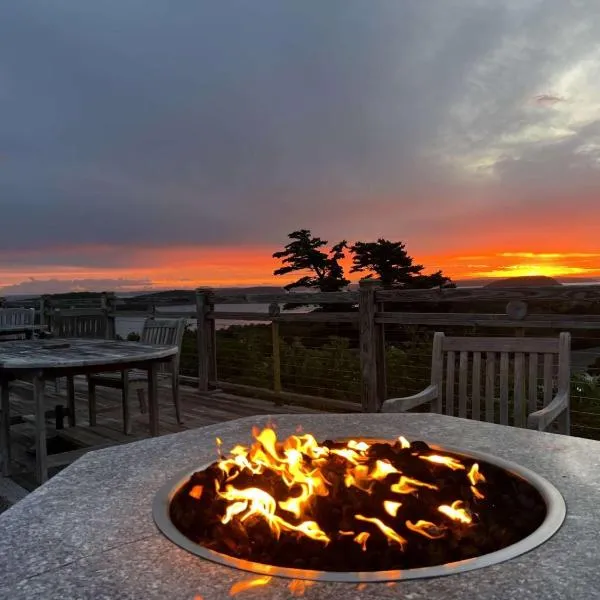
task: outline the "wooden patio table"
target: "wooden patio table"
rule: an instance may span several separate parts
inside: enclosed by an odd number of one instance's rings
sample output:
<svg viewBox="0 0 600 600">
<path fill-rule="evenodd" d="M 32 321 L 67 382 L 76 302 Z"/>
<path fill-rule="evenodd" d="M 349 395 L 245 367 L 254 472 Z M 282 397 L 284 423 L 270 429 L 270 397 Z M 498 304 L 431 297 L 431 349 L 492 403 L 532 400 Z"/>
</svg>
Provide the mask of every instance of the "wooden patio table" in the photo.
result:
<svg viewBox="0 0 600 600">
<path fill-rule="evenodd" d="M 136 368 L 148 371 L 148 400 L 150 433 L 154 436 L 158 435 L 157 372 L 159 363 L 171 360 L 178 352 L 178 346 L 150 345 L 134 342 L 94 339 L 67 338 L 61 339 L 27 340 L 0 343 L 0 375 L 1 397 L 0 451 L 3 461 L 3 474 L 8 475 L 10 460 L 10 424 L 9 383 L 11 379 L 31 380 L 33 384 L 35 412 L 36 481 L 41 484 L 46 481 L 48 469 L 44 396 L 45 380 L 59 377 Z M 90 422 L 94 413 L 95 398 L 90 398 Z"/>
</svg>

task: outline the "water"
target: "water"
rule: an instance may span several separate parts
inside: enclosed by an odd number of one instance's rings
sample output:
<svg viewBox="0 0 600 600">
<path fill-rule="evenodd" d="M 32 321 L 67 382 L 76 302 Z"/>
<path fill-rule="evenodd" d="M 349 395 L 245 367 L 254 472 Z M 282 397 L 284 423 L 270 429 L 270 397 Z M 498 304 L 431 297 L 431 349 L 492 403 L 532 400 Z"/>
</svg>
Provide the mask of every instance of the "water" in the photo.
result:
<svg viewBox="0 0 600 600">
<path fill-rule="evenodd" d="M 115 320 L 115 326 L 117 335 L 126 338 L 129 333 L 135 333 L 140 334 L 142 330 L 145 317 L 137 317 L 117 316 Z M 268 314 L 269 308 L 269 304 L 234 304 L 220 305 L 216 304 L 215 309 L 219 311 Z M 191 305 L 161 307 L 157 308 L 157 315 L 161 315 L 168 316 L 169 313 L 188 313 L 192 315 L 188 321 L 189 326 L 195 328 L 196 324 L 195 311 L 195 307 Z M 263 321 L 239 321 L 218 319 L 216 322 L 216 329 L 225 329 L 233 325 L 264 323 Z M 311 309 L 307 307 L 301 307 L 288 312 L 307 312 Z"/>
</svg>

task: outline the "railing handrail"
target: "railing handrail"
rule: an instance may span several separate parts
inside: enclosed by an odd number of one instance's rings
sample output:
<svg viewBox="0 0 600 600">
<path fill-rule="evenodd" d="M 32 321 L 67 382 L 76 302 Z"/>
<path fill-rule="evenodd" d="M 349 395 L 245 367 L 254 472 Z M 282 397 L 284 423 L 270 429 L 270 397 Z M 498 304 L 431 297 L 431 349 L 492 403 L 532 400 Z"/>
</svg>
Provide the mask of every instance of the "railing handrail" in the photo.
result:
<svg viewBox="0 0 600 600">
<path fill-rule="evenodd" d="M 54 298 L 48 295 L 22 300 L 4 300 L 0 305 L 7 307 L 33 307 L 40 324 L 52 324 L 52 317 L 80 317 L 104 315 L 108 320 L 107 337 L 114 337 L 116 318 L 165 314 L 196 320 L 197 329 L 198 373 L 197 383 L 200 390 L 206 390 L 218 380 L 216 372 L 216 322 L 220 320 L 270 323 L 273 330 L 273 363 L 279 358 L 280 323 L 353 323 L 358 329 L 361 372 L 361 397 L 363 410 L 375 411 L 386 394 L 384 326 L 393 324 L 402 326 L 512 328 L 523 334 L 526 330 L 600 330 L 600 314 L 527 313 L 527 302 L 544 305 L 549 302 L 574 303 L 584 306 L 600 302 L 600 285 L 571 285 L 536 287 L 490 288 L 442 288 L 426 290 L 382 289 L 376 280 L 362 281 L 359 291 L 323 293 L 292 292 L 267 294 L 227 293 L 201 288 L 193 291 L 134 298 L 121 298 L 109 291 L 92 298 Z M 401 310 L 403 305 L 412 304 L 411 309 L 423 302 L 422 311 L 427 303 L 477 303 L 476 310 L 482 310 L 481 302 L 494 302 L 492 309 L 497 312 L 411 312 Z M 269 305 L 269 312 L 230 310 L 215 310 L 215 305 L 260 304 Z M 279 310 L 283 304 L 326 305 L 331 309 L 303 313 Z M 280 365 L 273 364 L 273 394 L 282 399 L 293 399 L 291 393 L 281 389 Z M 162 312 L 160 307 L 181 306 L 181 310 Z M 353 306 L 352 310 L 336 311 L 333 305 Z M 505 313 L 498 312 L 502 303 L 507 303 Z"/>
<path fill-rule="evenodd" d="M 102 306 L 103 297 L 110 298 L 115 307 L 130 306 L 159 306 L 195 304 L 195 295 L 199 292 L 207 294 L 213 304 L 307 304 L 311 305 L 332 304 L 344 304 L 357 305 L 360 292 L 352 290 L 337 292 L 310 292 L 244 293 L 222 293 L 218 289 L 198 288 L 199 289 L 175 292 L 171 295 L 142 295 L 129 298 L 119 296 L 114 292 L 105 292 L 95 297 L 63 297 L 57 298 L 53 295 L 43 295 L 22 299 L 3 298 L 1 304 L 7 307 L 29 307 L 33 305 L 38 309 L 43 298 L 45 303 L 60 308 Z M 549 301 L 600 302 L 600 284 L 567 284 L 555 286 L 472 287 L 420 289 L 405 289 L 401 288 L 383 289 L 376 287 L 375 298 L 377 302 L 411 303 L 426 302 L 508 301 L 514 300 Z"/>
<path fill-rule="evenodd" d="M 553 302 L 558 301 L 600 302 L 600 284 L 592 284 L 588 285 L 531 286 L 503 287 L 459 288 L 407 289 L 378 289 L 375 294 L 377 302 L 445 302 L 488 301 L 513 301 L 517 300 Z"/>
</svg>

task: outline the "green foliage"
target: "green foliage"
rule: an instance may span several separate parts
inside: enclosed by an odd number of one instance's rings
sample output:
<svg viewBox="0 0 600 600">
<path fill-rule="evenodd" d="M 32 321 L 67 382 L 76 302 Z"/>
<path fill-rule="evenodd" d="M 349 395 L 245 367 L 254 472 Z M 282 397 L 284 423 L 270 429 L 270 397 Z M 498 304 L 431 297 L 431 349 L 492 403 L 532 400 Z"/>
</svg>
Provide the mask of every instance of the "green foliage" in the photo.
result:
<svg viewBox="0 0 600 600">
<path fill-rule="evenodd" d="M 594 439 L 598 439 L 598 431 L 600 428 L 600 377 L 581 372 L 572 373 L 570 394 L 572 434 L 584 437 L 590 437 Z"/>
<path fill-rule="evenodd" d="M 318 237 L 313 237 L 310 230 L 303 229 L 289 233 L 288 238 L 292 241 L 287 244 L 283 251 L 276 252 L 271 256 L 281 260 L 283 266 L 274 271 L 274 275 L 285 275 L 291 273 L 307 273 L 295 281 L 285 286 L 286 291 L 299 287 L 316 288 L 322 292 L 334 292 L 342 290 L 350 283 L 344 276 L 343 268 L 338 262 L 344 258 L 344 250 L 347 244 L 343 241 L 331 247 L 327 253 L 320 249 L 327 246 L 328 242 Z"/>
<path fill-rule="evenodd" d="M 386 347 L 386 369 L 388 392 L 388 397 L 401 397 L 411 395 L 424 389 L 430 384 L 431 342 L 425 344 L 417 343 L 409 345 L 394 345 Z"/>
<path fill-rule="evenodd" d="M 182 340 L 182 346 L 180 358 L 180 372 L 185 375 L 194 377 L 198 377 L 198 354 L 196 330 L 186 326 Z"/>
<path fill-rule="evenodd" d="M 280 346 L 281 364 L 281 377 L 283 389 L 305 394 L 360 402 L 360 362 L 358 350 L 350 348 L 350 344 L 348 339 L 335 336 L 330 336 L 318 347 L 307 348 L 299 338 L 294 338 L 291 342 L 283 341 Z"/>
<path fill-rule="evenodd" d="M 287 332 L 283 327 L 280 342 L 280 367 L 282 388 L 286 391 L 341 400 L 360 402 L 361 385 L 359 348 L 350 337 L 326 335 L 320 325 L 313 325 L 309 338 L 311 342 L 310 346 L 290 327 Z M 272 330 L 269 325 L 237 325 L 216 332 L 217 342 L 217 371 L 219 380 L 269 389 L 273 388 Z M 391 390 L 400 395 L 405 395 L 426 387 L 429 381 L 430 342 L 422 342 L 403 348 L 391 346 L 387 348 L 388 381 Z M 181 361 L 182 374 L 197 376 L 197 356 L 195 332 L 185 331 Z M 306 334 L 309 325 L 302 324 Z"/>
<path fill-rule="evenodd" d="M 600 376 L 600 357 L 594 360 L 594 362 L 589 365 L 587 369 L 587 373 L 590 375 L 595 376 Z"/>
<path fill-rule="evenodd" d="M 385 287 L 399 286 L 414 288 L 448 287 L 453 285 L 450 279 L 444 276 L 441 271 L 428 275 L 421 274 L 425 266 L 418 264 L 414 264 L 414 259 L 408 255 L 405 245 L 401 242 L 394 242 L 380 238 L 375 242 L 357 242 L 349 248 L 353 254 L 353 265 L 350 272 L 368 272 L 367 278 L 371 278 L 375 274 Z"/>
</svg>

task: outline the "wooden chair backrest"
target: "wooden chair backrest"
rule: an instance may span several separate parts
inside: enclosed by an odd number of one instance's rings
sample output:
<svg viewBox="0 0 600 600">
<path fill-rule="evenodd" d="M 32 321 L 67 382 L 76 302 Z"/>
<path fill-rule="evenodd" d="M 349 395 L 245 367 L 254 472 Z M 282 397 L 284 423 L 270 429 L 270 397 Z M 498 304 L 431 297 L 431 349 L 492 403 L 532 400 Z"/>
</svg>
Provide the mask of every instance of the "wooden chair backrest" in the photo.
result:
<svg viewBox="0 0 600 600">
<path fill-rule="evenodd" d="M 108 318 L 104 315 L 61 315 L 59 311 L 55 311 L 51 317 L 51 331 L 56 337 L 67 338 L 71 337 L 86 338 L 99 338 L 103 339 L 107 337 L 108 323 Z"/>
<path fill-rule="evenodd" d="M 171 319 L 165 318 L 149 318 L 145 320 L 140 341 L 147 344 L 166 345 L 177 345 L 181 351 L 183 336 L 185 331 L 186 319 L 180 318 Z M 179 352 L 175 360 L 177 368 L 179 364 Z"/>
<path fill-rule="evenodd" d="M 10 330 L 14 328 L 30 327 L 33 328 L 35 323 L 35 308 L 0 308 L 0 331 Z"/>
<path fill-rule="evenodd" d="M 556 393 L 570 390 L 570 333 L 564 332 L 555 338 L 513 337 L 447 337 L 439 331 L 434 336 L 432 355 L 431 383 L 438 385 L 438 397 L 432 402 L 431 411 L 439 413 L 521 427 L 526 426 L 527 415 L 550 403 Z"/>
</svg>

